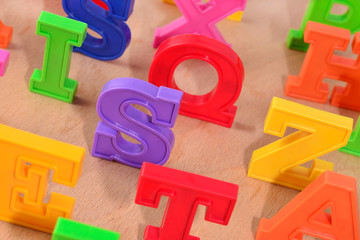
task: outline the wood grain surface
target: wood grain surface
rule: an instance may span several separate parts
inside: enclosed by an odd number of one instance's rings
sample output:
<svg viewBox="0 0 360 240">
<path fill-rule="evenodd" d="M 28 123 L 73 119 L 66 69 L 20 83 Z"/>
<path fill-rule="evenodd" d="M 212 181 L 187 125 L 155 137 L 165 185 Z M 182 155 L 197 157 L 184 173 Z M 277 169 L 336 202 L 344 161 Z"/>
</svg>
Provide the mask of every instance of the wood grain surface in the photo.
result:
<svg viewBox="0 0 360 240">
<path fill-rule="evenodd" d="M 139 170 L 124 165 L 95 158 L 90 155 L 95 128 L 99 120 L 95 108 L 98 96 L 104 84 L 111 79 L 122 77 L 130 77 L 148 80 L 148 73 L 155 50 L 152 45 L 155 28 L 160 27 L 181 16 L 180 10 L 159 0 L 136 0 L 134 11 L 128 22 L 132 35 L 131 44 L 122 57 L 114 61 L 102 62 L 77 53 L 73 54 L 71 68 L 69 77 L 79 82 L 79 88 L 75 101 L 70 104 L 30 92 L 28 88 L 30 76 L 35 68 L 42 68 L 45 43 L 45 38 L 35 35 L 36 22 L 42 10 L 65 16 L 60 0 L 0 0 L 0 18 L 5 24 L 14 27 L 13 39 L 8 49 L 10 53 L 10 65 L 4 77 L 0 78 L 0 123 L 54 139 L 86 148 L 86 155 L 82 175 L 77 185 L 74 189 L 50 182 L 45 201 L 48 201 L 51 191 L 71 196 L 76 199 L 73 220 L 120 232 L 123 240 L 141 239 L 146 225 L 160 226 L 167 198 L 163 197 L 158 210 L 134 204 Z M 241 94 L 236 103 L 238 110 L 232 128 L 228 129 L 214 124 L 183 116 L 179 116 L 173 130 L 177 141 L 166 166 L 237 184 L 240 186 L 237 203 L 228 227 L 204 221 L 205 207 L 199 207 L 190 233 L 203 239 L 249 240 L 254 239 L 260 218 L 270 218 L 300 192 L 246 177 L 249 162 L 253 151 L 258 148 L 272 142 L 278 138 L 263 133 L 264 120 L 273 96 L 284 98 L 323 110 L 351 117 L 356 121 L 358 113 L 324 104 L 319 104 L 284 96 L 284 85 L 289 74 L 298 75 L 305 53 L 287 49 L 285 42 L 289 28 L 298 28 L 305 12 L 307 1 L 299 0 L 252 0 L 248 3 L 241 23 L 225 20 L 217 24 L 221 32 L 242 60 L 245 68 L 245 78 Z M 196 94 L 206 93 L 216 85 L 217 78 L 215 70 L 206 63 L 190 60 L 180 65 L 176 72 L 176 81 L 184 90 Z M 50 240 L 51 235 L 0 221 L 0 240 Z M 336 172 L 360 178 L 360 159 L 334 150 L 321 159 L 332 161 Z M 332 86 L 340 83 L 330 80 L 325 80 Z"/>
</svg>

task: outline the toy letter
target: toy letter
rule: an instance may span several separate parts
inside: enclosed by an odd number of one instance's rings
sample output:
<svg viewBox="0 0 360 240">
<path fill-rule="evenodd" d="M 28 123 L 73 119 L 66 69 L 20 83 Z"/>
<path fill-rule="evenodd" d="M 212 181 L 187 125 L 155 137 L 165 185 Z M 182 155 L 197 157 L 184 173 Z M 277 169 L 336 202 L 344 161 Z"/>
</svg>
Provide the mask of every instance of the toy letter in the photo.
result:
<svg viewBox="0 0 360 240">
<path fill-rule="evenodd" d="M 147 82 L 138 79 L 128 78 L 114 79 L 105 84 L 99 97 L 97 105 L 97 112 L 102 121 L 100 121 L 96 129 L 92 151 L 92 155 L 103 159 L 112 160 L 134 167 L 141 168 L 143 161 L 159 164 L 164 164 L 169 157 L 172 148 L 174 144 L 174 136 L 170 128 L 174 126 L 176 118 L 178 114 L 182 93 L 183 92 L 164 87 L 159 88 Z M 148 115 L 133 107 L 132 104 L 143 106 L 150 111 L 152 116 Z M 139 144 L 130 142 L 123 138 L 121 132 L 137 140 Z"/>
<path fill-rule="evenodd" d="M 160 228 L 151 226 L 147 226 L 144 235 L 144 240 L 201 240 L 197 237 L 191 236 L 189 234 L 198 205 L 205 205 L 207 208 L 205 219 L 212 222 L 220 224 L 227 225 L 230 218 L 237 199 L 238 187 L 237 185 L 216 180 L 190 173 L 155 165 L 154 164 L 144 163 L 142 167 L 137 188 L 136 203 L 147 206 L 157 208 L 160 200 L 161 195 L 169 197 L 167 208 Z"/>
<path fill-rule="evenodd" d="M 283 137 L 287 128 L 290 127 L 300 130 L 268 145 L 254 151 L 249 166 L 248 176 L 269 182 L 300 190 L 304 188 L 320 175 L 324 171 L 333 169 L 333 163 L 316 158 L 346 145 L 351 133 L 353 120 L 350 118 L 319 110 L 293 102 L 274 97 L 268 112 L 265 122 L 264 132 L 273 135 Z M 314 161 L 310 169 L 299 165 L 312 160 Z"/>
<path fill-rule="evenodd" d="M 43 70 L 35 69 L 30 80 L 30 91 L 47 96 L 60 100 L 71 103 L 77 91 L 78 84 L 77 81 L 68 78 L 70 64 L 73 46 L 80 46 L 85 38 L 87 26 L 85 23 L 80 22 L 50 13 L 46 12 L 42 12 L 37 23 L 37 34 L 47 38 L 44 57 Z"/>
<path fill-rule="evenodd" d="M 88 0 L 62 0 L 63 8 L 70 18 L 87 23 L 89 28 L 101 35 L 101 38 L 97 38 L 88 34 L 83 45 L 79 48 L 75 48 L 74 50 L 96 59 L 103 60 L 113 60 L 118 58 L 123 54 L 130 42 L 131 37 L 131 33 L 129 28 L 125 22 L 129 17 L 133 10 L 134 0 L 102 0 L 104 1 L 96 0 L 95 2 Z"/>
</svg>

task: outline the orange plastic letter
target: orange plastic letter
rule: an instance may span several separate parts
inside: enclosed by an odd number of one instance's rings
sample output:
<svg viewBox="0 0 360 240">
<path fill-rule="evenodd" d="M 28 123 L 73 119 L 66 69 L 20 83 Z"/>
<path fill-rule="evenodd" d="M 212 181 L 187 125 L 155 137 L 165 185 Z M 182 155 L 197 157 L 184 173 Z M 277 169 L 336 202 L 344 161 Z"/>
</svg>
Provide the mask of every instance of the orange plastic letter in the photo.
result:
<svg viewBox="0 0 360 240">
<path fill-rule="evenodd" d="M 9 26 L 4 25 L 0 20 L 0 48 L 7 48 L 12 38 L 12 36 L 13 28 Z"/>
<path fill-rule="evenodd" d="M 333 169 L 333 163 L 322 160 L 316 158 L 346 145 L 351 134 L 353 121 L 354 119 L 319 110 L 286 100 L 274 97 L 267 115 L 265 122 L 264 132 L 273 135 L 283 137 L 288 126 L 300 130 L 268 145 L 254 151 L 251 159 L 248 176 L 292 188 L 300 190 L 304 188 L 325 171 Z M 311 168 L 307 168 L 299 165 L 314 160 Z"/>
<path fill-rule="evenodd" d="M 256 240 L 278 240 L 282 239 L 295 240 L 302 240 L 304 234 L 325 240 L 359 240 L 358 202 L 357 199 L 356 180 L 351 177 L 328 171 L 324 173 L 310 185 L 300 193 L 282 209 L 271 219 L 261 219 L 258 229 Z M 331 213 L 327 212 L 329 208 Z"/>
<path fill-rule="evenodd" d="M 300 98 L 316 102 L 325 103 L 328 97 L 329 91 L 328 85 L 322 82 L 323 78 L 329 78 L 347 82 L 346 88 L 338 86 L 334 88 L 331 98 L 331 104 L 337 106 L 360 111 L 360 57 L 356 60 L 336 55 L 333 53 L 335 49 L 346 50 L 351 38 L 350 30 L 343 29 L 314 22 L 309 21 L 306 27 L 304 36 L 305 42 L 310 43 L 310 46 L 303 64 L 302 68 L 298 77 L 294 76 L 289 76 L 286 83 L 285 92 L 286 95 Z M 360 33 L 356 33 L 352 45 L 353 53 L 360 54 Z"/>
<path fill-rule="evenodd" d="M 1 161 L 0 176 L 0 220 L 2 220 L 38 230 L 50 233 L 52 232 L 59 217 L 71 218 L 73 207 L 75 200 L 70 197 L 54 193 L 52 193 L 48 204 L 43 202 L 43 198 L 45 197 L 50 170 L 53 170 L 53 181 L 57 183 L 73 187 L 75 186 L 81 173 L 85 149 L 75 146 L 32 134 L 27 132 L 8 127 L 4 125 L 0 125 L 0 157 Z"/>
</svg>

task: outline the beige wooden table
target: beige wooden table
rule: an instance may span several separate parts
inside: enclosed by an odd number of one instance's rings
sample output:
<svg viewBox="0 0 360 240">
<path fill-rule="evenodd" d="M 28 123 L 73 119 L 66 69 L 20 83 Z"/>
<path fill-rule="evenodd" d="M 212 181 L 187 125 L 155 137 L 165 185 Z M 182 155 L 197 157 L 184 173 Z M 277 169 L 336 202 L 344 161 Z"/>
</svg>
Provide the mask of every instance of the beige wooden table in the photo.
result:
<svg viewBox="0 0 360 240">
<path fill-rule="evenodd" d="M 161 0 L 136 0 L 134 11 L 128 22 L 132 32 L 132 42 L 123 56 L 115 61 L 101 62 L 77 53 L 73 54 L 70 77 L 79 81 L 79 90 L 73 104 L 67 103 L 29 92 L 28 88 L 30 76 L 35 68 L 42 68 L 45 38 L 35 35 L 36 21 L 42 10 L 65 16 L 60 0 L 0 0 L 0 19 L 6 24 L 14 27 L 14 35 L 9 50 L 11 55 L 10 64 L 5 76 L 0 79 L 0 123 L 54 139 L 86 148 L 86 156 L 82 175 L 75 189 L 51 183 L 45 201 L 48 200 L 51 191 L 71 196 L 76 199 L 73 219 L 79 221 L 122 233 L 122 240 L 141 239 L 146 225 L 160 226 L 167 199 L 163 196 L 159 209 L 154 209 L 134 204 L 139 170 L 115 162 L 111 162 L 92 157 L 90 153 L 95 129 L 99 119 L 95 108 L 98 96 L 104 84 L 109 80 L 120 77 L 132 77 L 147 80 L 148 72 L 155 51 L 152 47 L 153 34 L 156 27 L 160 27 L 182 15 L 174 6 L 162 3 Z M 284 98 L 331 112 L 351 117 L 356 120 L 358 113 L 324 104 L 318 104 L 284 96 L 284 85 L 288 74 L 298 74 L 305 54 L 300 52 L 286 49 L 285 41 L 289 28 L 298 28 L 306 7 L 307 1 L 299 0 L 249 0 L 241 23 L 225 20 L 218 24 L 219 29 L 243 61 L 245 69 L 245 78 L 241 95 L 236 103 L 238 110 L 232 129 L 179 115 L 174 128 L 176 143 L 169 160 L 165 166 L 182 170 L 234 183 L 240 186 L 237 203 L 228 227 L 204 221 L 205 207 L 199 207 L 190 233 L 203 239 L 223 240 L 242 239 L 247 240 L 254 239 L 260 218 L 270 218 L 300 192 L 246 177 L 249 161 L 254 150 L 278 139 L 263 133 L 263 124 L 272 96 Z M 197 94 L 208 92 L 216 85 L 217 77 L 214 70 L 208 64 L 195 61 L 183 63 L 176 71 L 176 81 L 186 91 Z M 0 221 L 0 240 L 51 240 L 51 235 Z M 360 174 L 360 158 L 335 151 L 321 158 L 335 162 L 335 171 L 359 178 Z"/>
</svg>

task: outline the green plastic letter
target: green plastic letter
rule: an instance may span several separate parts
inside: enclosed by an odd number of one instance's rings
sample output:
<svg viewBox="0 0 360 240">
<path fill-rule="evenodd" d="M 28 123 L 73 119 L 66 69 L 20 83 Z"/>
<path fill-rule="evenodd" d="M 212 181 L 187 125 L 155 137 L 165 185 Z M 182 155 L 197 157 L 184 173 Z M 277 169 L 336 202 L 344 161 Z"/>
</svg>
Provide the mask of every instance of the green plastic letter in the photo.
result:
<svg viewBox="0 0 360 240">
<path fill-rule="evenodd" d="M 352 133 L 346 146 L 344 147 L 339 149 L 339 151 L 354 155 L 360 157 L 360 116 L 357 121 L 356 125 Z"/>
<path fill-rule="evenodd" d="M 44 56 L 43 70 L 35 69 L 30 80 L 30 91 L 71 103 L 77 90 L 78 82 L 68 78 L 72 51 L 73 46 L 80 47 L 85 39 L 87 30 L 87 24 L 61 16 L 46 12 L 42 12 L 38 20 L 36 34 L 47 38 Z"/>
<path fill-rule="evenodd" d="M 53 233 L 52 240 L 120 240 L 120 234 L 115 232 L 110 231 L 95 227 L 63 218 L 59 218 Z"/>
<path fill-rule="evenodd" d="M 349 29 L 352 34 L 360 30 L 360 23 L 359 19 L 360 13 L 360 0 L 310 0 L 309 4 L 303 19 L 299 30 L 291 29 L 289 32 L 287 39 L 287 47 L 293 49 L 303 51 L 307 51 L 309 44 L 304 42 L 304 30 L 308 21 L 313 21 L 342 28 Z M 335 4 L 343 5 L 347 7 L 348 9 L 344 14 L 338 15 L 331 13 L 332 9 Z"/>
</svg>

